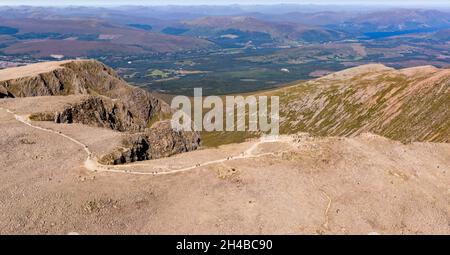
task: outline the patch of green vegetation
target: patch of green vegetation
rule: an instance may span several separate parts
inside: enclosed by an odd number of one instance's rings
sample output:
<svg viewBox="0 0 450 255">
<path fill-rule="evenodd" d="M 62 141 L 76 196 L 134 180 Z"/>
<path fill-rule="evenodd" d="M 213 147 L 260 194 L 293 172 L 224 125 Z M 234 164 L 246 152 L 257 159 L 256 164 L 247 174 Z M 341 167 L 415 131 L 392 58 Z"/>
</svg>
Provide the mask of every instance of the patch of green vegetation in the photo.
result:
<svg viewBox="0 0 450 255">
<path fill-rule="evenodd" d="M 32 32 L 30 33 L 19 34 L 13 35 L 18 39 L 22 40 L 41 39 L 64 39 L 68 37 L 58 33 L 36 33 Z"/>
<path fill-rule="evenodd" d="M 161 70 L 157 69 L 149 71 L 148 76 L 150 76 L 156 78 L 165 78 L 169 77 L 169 74 Z"/>
<path fill-rule="evenodd" d="M 311 73 L 317 70 L 340 70 L 346 67 L 335 61 L 325 62 L 313 59 L 300 63 L 290 61 L 290 57 L 284 61 L 270 61 L 257 63 L 245 60 L 247 58 L 269 55 L 280 50 L 272 48 L 251 49 L 241 48 L 226 48 L 224 49 L 200 52 L 190 52 L 176 53 L 169 55 L 145 56 L 139 56 L 123 58 L 106 58 L 102 59 L 106 64 L 115 68 L 121 68 L 121 74 L 128 82 L 141 85 L 152 90 L 162 91 L 166 93 L 191 96 L 193 92 L 193 88 L 202 86 L 204 95 L 220 95 L 258 91 L 275 88 L 287 83 L 304 79 L 309 79 Z M 189 67 L 195 65 L 195 70 L 200 70 L 205 72 L 186 75 L 179 75 L 169 72 L 170 69 L 176 72 L 182 67 L 189 72 Z M 290 72 L 282 72 L 281 69 L 288 69 Z M 167 79 L 173 76 L 177 76 L 177 79 Z M 297 59 L 294 55 L 291 59 Z"/>
<path fill-rule="evenodd" d="M 261 134 L 257 132 L 233 131 L 235 132 L 223 132 L 215 131 L 213 132 L 201 132 L 202 146 L 209 147 L 217 147 L 222 145 L 236 143 L 240 143 L 246 141 L 247 139 L 256 138 L 260 136 Z"/>
</svg>

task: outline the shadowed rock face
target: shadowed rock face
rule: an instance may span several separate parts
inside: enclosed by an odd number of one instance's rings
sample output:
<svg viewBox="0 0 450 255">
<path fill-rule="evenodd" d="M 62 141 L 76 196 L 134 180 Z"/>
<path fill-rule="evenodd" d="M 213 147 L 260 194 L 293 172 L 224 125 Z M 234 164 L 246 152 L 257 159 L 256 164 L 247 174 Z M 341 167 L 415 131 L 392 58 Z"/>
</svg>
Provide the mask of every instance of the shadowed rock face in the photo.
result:
<svg viewBox="0 0 450 255">
<path fill-rule="evenodd" d="M 145 129 L 146 123 L 143 119 L 136 118 L 128 108 L 120 101 L 114 102 L 108 98 L 96 96 L 92 96 L 87 99 L 72 106 L 68 107 L 61 112 L 55 113 L 54 120 L 58 123 L 80 123 L 93 126 L 108 128 L 119 131 L 141 131 Z"/>
<path fill-rule="evenodd" d="M 13 97 L 13 95 L 9 93 L 9 92 L 4 86 L 0 85 L 0 98 L 4 98 Z"/>
<path fill-rule="evenodd" d="M 159 122 L 171 114 L 170 107 L 165 103 L 157 99 L 148 91 L 129 85 L 123 80 L 110 68 L 97 61 L 91 60 L 77 60 L 71 61 L 42 63 L 8 70 L 0 73 L 0 98 L 18 98 L 23 97 L 50 96 L 87 95 L 75 103 L 71 103 L 64 108 L 48 112 L 33 113 L 30 117 L 34 121 L 53 121 L 57 123 L 78 123 L 130 133 L 122 143 L 121 147 L 103 157 L 102 162 L 109 164 L 117 164 L 170 156 L 179 153 L 197 149 L 200 143 L 200 136 L 196 133 L 172 131 L 169 121 Z M 29 75 L 20 76 L 21 72 Z"/>
<path fill-rule="evenodd" d="M 170 121 L 163 121 L 155 124 L 144 132 L 129 135 L 124 139 L 122 141 L 122 146 L 116 149 L 112 152 L 102 157 L 99 161 L 103 164 L 113 165 L 145 160 L 167 157 L 177 154 L 198 149 L 200 142 L 200 136 L 194 132 L 180 132 L 170 129 Z"/>
</svg>

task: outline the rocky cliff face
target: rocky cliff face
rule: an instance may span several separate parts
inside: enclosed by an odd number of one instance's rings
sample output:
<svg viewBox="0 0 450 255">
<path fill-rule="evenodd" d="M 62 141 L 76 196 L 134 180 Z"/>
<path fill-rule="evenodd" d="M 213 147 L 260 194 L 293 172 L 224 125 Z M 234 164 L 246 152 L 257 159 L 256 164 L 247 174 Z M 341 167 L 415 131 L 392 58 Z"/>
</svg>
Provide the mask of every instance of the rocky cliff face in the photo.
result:
<svg viewBox="0 0 450 255">
<path fill-rule="evenodd" d="M 104 98 L 94 96 L 72 106 L 68 107 L 61 112 L 56 113 L 55 118 L 55 122 L 60 123 L 80 123 L 88 125 L 94 125 L 120 131 L 138 131 L 143 128 L 143 121 L 140 119 L 134 118 L 130 111 L 121 101 L 115 102 Z"/>
<path fill-rule="evenodd" d="M 90 96 L 66 107 L 61 111 L 35 113 L 30 116 L 31 119 L 37 121 L 54 121 L 57 123 L 79 123 L 87 125 L 105 128 L 123 132 L 126 131 L 133 132 L 137 132 L 145 130 L 147 123 L 142 119 L 135 117 L 128 107 L 122 103 L 122 101 L 115 100 L 102 96 Z"/>
<path fill-rule="evenodd" d="M 169 121 L 163 121 L 157 123 L 150 128 L 143 132 L 128 135 L 125 139 L 122 140 L 122 146 L 116 149 L 112 152 L 104 156 L 99 161 L 104 164 L 113 165 L 127 163 L 144 160 L 154 159 L 171 156 L 180 153 L 195 150 L 199 147 L 200 141 L 200 136 L 194 132 L 182 132 L 171 130 Z"/>
<path fill-rule="evenodd" d="M 72 61 L 41 63 L 22 67 L 0 70 L 0 98 L 16 98 L 25 97 L 48 96 L 89 95 L 74 103 L 72 102 L 62 109 L 46 112 L 33 113 L 30 117 L 34 121 L 53 121 L 57 123 L 79 123 L 128 133 L 127 138 L 122 141 L 122 146 L 102 158 L 102 162 L 109 164 L 118 164 L 170 156 L 174 154 L 197 149 L 200 143 L 200 139 L 198 133 L 172 131 L 168 121 L 161 121 L 171 115 L 171 111 L 168 105 L 157 99 L 148 91 L 129 85 L 123 80 L 110 68 L 97 61 L 91 60 L 78 60 Z"/>
</svg>

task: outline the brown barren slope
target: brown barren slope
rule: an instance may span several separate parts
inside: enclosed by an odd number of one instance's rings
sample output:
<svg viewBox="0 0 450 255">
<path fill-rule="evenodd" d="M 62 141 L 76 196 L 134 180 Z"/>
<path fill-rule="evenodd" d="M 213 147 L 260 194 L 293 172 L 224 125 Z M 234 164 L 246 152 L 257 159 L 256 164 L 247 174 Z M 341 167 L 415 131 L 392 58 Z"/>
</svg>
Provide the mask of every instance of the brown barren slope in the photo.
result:
<svg viewBox="0 0 450 255">
<path fill-rule="evenodd" d="M 312 138 L 304 135 L 294 136 L 291 140 L 258 144 L 254 141 L 181 154 L 169 159 L 152 160 L 129 166 L 117 166 L 110 169 L 126 169 L 128 172 L 91 172 L 84 167 L 85 153 L 80 146 L 57 135 L 33 129 L 17 121 L 6 111 L 0 109 L 0 170 L 0 209 L 0 233 L 45 233 L 66 234 L 70 232 L 85 234 L 176 234 L 364 234 L 375 232 L 382 234 L 448 234 L 450 216 L 449 185 L 450 148 L 448 144 L 417 143 L 406 145 L 376 136 L 367 134 L 353 138 Z M 84 142 L 97 151 L 102 139 L 110 135 L 98 130 L 87 129 L 82 126 L 64 126 L 53 124 L 53 128 L 57 129 Z M 255 154 L 274 153 L 261 157 L 230 160 L 207 165 L 210 160 L 239 155 L 251 148 Z M 185 172 L 156 176 L 150 173 L 165 168 L 176 169 L 203 164 Z"/>
<path fill-rule="evenodd" d="M 450 145 L 446 143 L 414 142 L 407 144 L 364 132 L 379 126 L 396 130 L 396 121 L 403 121 L 406 128 L 397 134 L 398 140 L 411 139 L 438 140 L 446 137 L 449 133 L 432 131 L 435 124 L 445 127 L 449 122 L 439 114 L 448 115 L 445 98 L 448 94 L 448 71 L 427 67 L 397 71 L 377 64 L 348 70 L 295 86 L 268 92 L 282 95 L 283 114 L 290 106 L 293 115 L 284 115 L 283 128 L 308 128 L 314 133 L 335 134 L 353 137 L 315 137 L 302 133 L 250 140 L 243 143 L 225 145 L 217 148 L 192 151 L 172 156 L 122 165 L 94 165 L 86 147 L 97 158 L 124 145 L 119 140 L 128 136 L 126 132 L 74 123 L 58 124 L 54 122 L 26 120 L 27 116 L 43 113 L 61 112 L 89 98 L 105 99 L 104 108 L 91 108 L 79 116 L 97 116 L 130 88 L 121 87 L 102 90 L 93 84 L 71 83 L 73 88 L 83 88 L 103 95 L 83 94 L 0 99 L 0 212 L 0 234 L 24 233 L 53 234 L 66 234 L 72 232 L 84 234 L 366 234 L 375 232 L 382 234 L 450 234 Z M 157 153 L 173 147 L 169 138 L 175 135 L 159 136 L 152 133 L 150 137 L 160 143 L 149 153 Z M 32 81 L 47 80 L 34 74 L 30 77 L 17 78 L 14 84 L 43 85 Z M 72 62 L 52 71 L 69 69 L 78 74 L 82 65 Z M 298 106 L 308 106 L 313 115 L 307 113 Z M 433 120 L 436 122 L 422 123 L 417 120 Z M 410 122 L 419 131 L 416 136 Z M 103 74 L 109 69 L 95 69 Z M 56 89 L 58 93 L 65 94 L 64 89 Z M 144 148 L 138 144 L 134 151 Z M 355 129 L 349 122 L 356 121 Z"/>
</svg>

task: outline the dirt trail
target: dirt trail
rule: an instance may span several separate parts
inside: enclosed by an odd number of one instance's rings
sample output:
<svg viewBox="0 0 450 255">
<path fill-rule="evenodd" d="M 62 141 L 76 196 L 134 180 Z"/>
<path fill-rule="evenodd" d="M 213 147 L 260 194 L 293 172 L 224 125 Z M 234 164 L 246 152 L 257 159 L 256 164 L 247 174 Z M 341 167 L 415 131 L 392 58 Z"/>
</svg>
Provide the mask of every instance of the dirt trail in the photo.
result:
<svg viewBox="0 0 450 255">
<path fill-rule="evenodd" d="M 329 234 L 365 234 L 369 233 L 392 234 L 449 234 L 449 188 L 450 144 L 418 143 L 404 144 L 371 134 L 351 138 L 333 137 L 319 138 L 300 133 L 292 136 L 267 137 L 242 143 L 180 154 L 172 157 L 116 166 L 100 165 L 95 157 L 107 151 L 100 148 L 109 144 L 106 139 L 117 139 L 108 130 L 75 124 L 71 125 L 30 121 L 23 110 L 1 105 L 13 111 L 0 110 L 2 129 L 1 141 L 3 151 L 0 155 L 1 183 L 1 198 L 0 233 L 8 234 L 17 233 L 64 234 L 75 231 L 81 234 Z"/>
<path fill-rule="evenodd" d="M 77 144 L 83 148 L 87 155 L 87 158 L 84 163 L 86 169 L 93 172 L 103 172 L 120 173 L 140 175 L 165 175 L 185 172 L 206 166 L 225 162 L 235 160 L 268 156 L 274 156 L 289 150 L 282 151 L 261 153 L 255 154 L 254 152 L 258 147 L 260 145 L 264 143 L 270 143 L 277 142 L 286 143 L 293 147 L 292 140 L 290 136 L 268 136 L 262 137 L 251 145 L 248 149 L 236 155 L 214 160 L 204 162 L 191 166 L 173 170 L 168 168 L 162 170 L 158 168 L 159 171 L 144 172 L 128 170 L 123 168 L 131 168 L 140 166 L 151 167 L 151 165 L 143 163 L 117 166 L 105 165 L 100 164 L 87 145 L 74 138 L 62 133 L 62 132 L 49 129 L 34 125 L 31 122 L 27 117 L 19 115 L 8 109 L 2 108 L 0 106 L 0 110 L 4 110 L 13 115 L 16 120 L 35 129 L 55 134 L 63 137 Z"/>
</svg>

